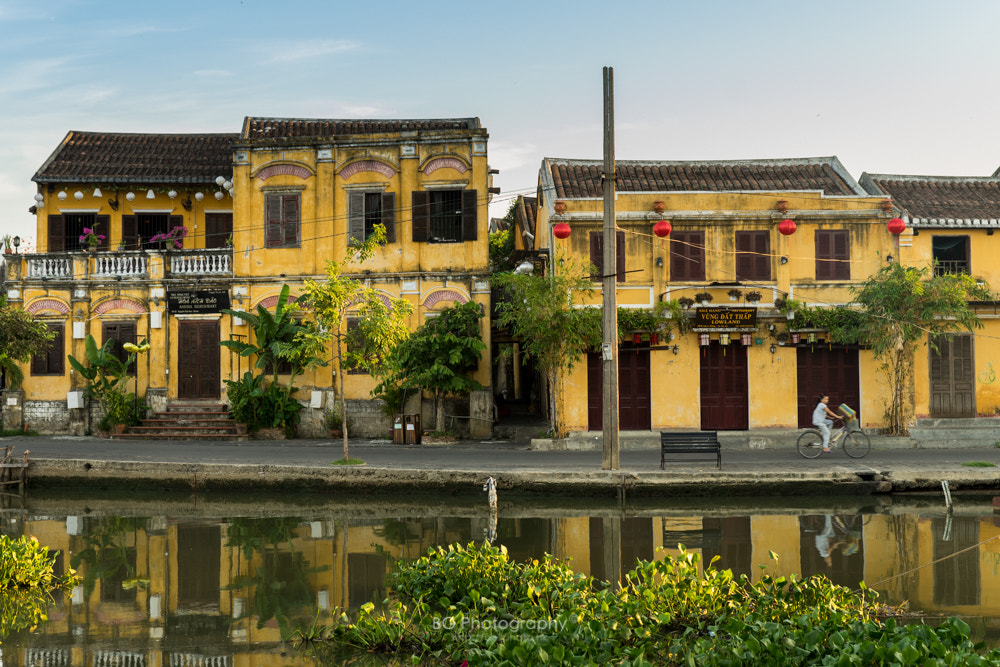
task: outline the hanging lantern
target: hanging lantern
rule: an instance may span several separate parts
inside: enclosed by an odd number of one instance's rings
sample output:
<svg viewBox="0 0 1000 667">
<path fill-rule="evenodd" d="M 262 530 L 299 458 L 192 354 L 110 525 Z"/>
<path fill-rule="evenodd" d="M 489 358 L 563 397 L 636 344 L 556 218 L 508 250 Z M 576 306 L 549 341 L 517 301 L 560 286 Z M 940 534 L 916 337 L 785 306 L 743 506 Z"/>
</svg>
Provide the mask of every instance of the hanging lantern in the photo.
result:
<svg viewBox="0 0 1000 667">
<path fill-rule="evenodd" d="M 796 333 L 792 333 L 791 336 L 791 342 L 794 344 L 798 344 L 800 341 L 800 334 Z"/>
<path fill-rule="evenodd" d="M 741 333 L 741 344 L 745 346 L 752 346 L 752 334 L 748 333 Z"/>
<path fill-rule="evenodd" d="M 654 226 L 653 231 L 656 236 L 660 238 L 664 238 L 670 234 L 672 230 L 671 224 L 665 220 L 659 220 Z"/>
<path fill-rule="evenodd" d="M 637 333 L 633 333 L 633 344 L 638 345 L 641 343 L 641 334 Z"/>
<path fill-rule="evenodd" d="M 730 341 L 730 337 L 729 333 L 720 333 L 719 338 L 719 343 L 724 346 L 729 345 Z"/>
<path fill-rule="evenodd" d="M 788 236 L 794 234 L 796 230 L 796 224 L 793 220 L 789 219 L 784 219 L 779 223 L 778 228 L 779 232 L 783 235 Z"/>
<path fill-rule="evenodd" d="M 650 342 L 651 346 L 656 346 L 658 343 L 658 334 L 656 333 L 652 333 L 650 337 Z"/>
<path fill-rule="evenodd" d="M 814 332 L 809 332 L 807 335 L 807 342 L 811 344 L 812 344 L 816 343 L 817 339 L 817 334 Z"/>
<path fill-rule="evenodd" d="M 710 343 L 710 334 L 699 334 L 699 345 L 706 348 Z"/>
<path fill-rule="evenodd" d="M 570 226 L 564 222 L 558 222 L 553 228 L 553 233 L 555 237 L 561 240 L 568 238 L 570 236 L 571 230 Z"/>
<path fill-rule="evenodd" d="M 905 222 L 899 218 L 892 218 L 887 224 L 887 228 L 890 233 L 897 236 L 905 230 L 906 226 Z"/>
</svg>

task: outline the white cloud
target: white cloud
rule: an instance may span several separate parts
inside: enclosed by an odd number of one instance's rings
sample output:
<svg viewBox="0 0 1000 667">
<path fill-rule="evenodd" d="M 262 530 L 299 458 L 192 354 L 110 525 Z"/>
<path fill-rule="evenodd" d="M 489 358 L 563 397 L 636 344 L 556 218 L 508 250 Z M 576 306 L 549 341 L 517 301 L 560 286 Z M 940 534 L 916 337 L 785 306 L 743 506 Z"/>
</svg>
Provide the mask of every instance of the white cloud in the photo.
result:
<svg viewBox="0 0 1000 667">
<path fill-rule="evenodd" d="M 272 42 L 266 46 L 265 59 L 265 64 L 278 63 L 288 63 L 312 59 L 328 55 L 342 53 L 359 49 L 362 44 L 349 40 L 299 40 L 294 41 L 280 41 Z"/>
</svg>

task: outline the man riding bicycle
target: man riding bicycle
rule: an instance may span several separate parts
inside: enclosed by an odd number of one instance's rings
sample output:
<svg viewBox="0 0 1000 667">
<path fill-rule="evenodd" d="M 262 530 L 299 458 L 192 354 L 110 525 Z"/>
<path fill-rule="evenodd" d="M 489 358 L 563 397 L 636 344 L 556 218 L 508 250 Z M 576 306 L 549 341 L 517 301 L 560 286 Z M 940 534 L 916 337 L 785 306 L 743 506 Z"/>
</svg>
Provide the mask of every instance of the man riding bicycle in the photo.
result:
<svg viewBox="0 0 1000 667">
<path fill-rule="evenodd" d="M 829 395 L 822 394 L 813 412 L 812 423 L 819 429 L 823 436 L 823 452 L 827 453 L 831 452 L 829 444 L 833 419 L 838 419 L 844 416 L 829 409 L 828 405 L 829 401 Z"/>
</svg>

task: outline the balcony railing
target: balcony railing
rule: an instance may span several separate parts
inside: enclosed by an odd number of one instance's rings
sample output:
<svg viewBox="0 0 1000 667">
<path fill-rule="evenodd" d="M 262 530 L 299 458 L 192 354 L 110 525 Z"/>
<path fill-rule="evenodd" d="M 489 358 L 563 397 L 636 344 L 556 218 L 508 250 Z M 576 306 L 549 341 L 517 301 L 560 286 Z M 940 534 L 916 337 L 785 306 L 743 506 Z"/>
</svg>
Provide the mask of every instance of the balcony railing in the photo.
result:
<svg viewBox="0 0 1000 667">
<path fill-rule="evenodd" d="M 147 278 L 160 271 L 155 267 L 162 266 L 162 274 L 166 277 L 209 276 L 233 276 L 233 252 L 231 248 L 201 250 L 155 250 L 73 253 L 55 253 L 6 256 L 6 262 L 21 261 L 20 267 L 8 272 L 8 279 L 77 280 L 92 278 Z"/>
</svg>

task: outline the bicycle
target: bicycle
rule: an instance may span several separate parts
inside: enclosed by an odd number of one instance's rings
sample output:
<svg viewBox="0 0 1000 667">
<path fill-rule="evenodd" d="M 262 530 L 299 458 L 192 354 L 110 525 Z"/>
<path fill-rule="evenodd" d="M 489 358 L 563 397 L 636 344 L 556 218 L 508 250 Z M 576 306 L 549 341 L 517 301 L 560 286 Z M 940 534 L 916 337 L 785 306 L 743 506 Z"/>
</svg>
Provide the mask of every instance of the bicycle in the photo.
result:
<svg viewBox="0 0 1000 667">
<path fill-rule="evenodd" d="M 843 423 L 839 429 L 831 433 L 829 445 L 831 450 L 842 437 L 841 447 L 850 458 L 862 458 L 870 452 L 870 441 L 867 435 L 859 430 L 851 430 L 851 425 L 841 419 L 836 419 Z M 797 438 L 797 449 L 800 455 L 810 459 L 818 457 L 823 451 L 823 433 L 816 428 L 808 428 Z"/>
</svg>

